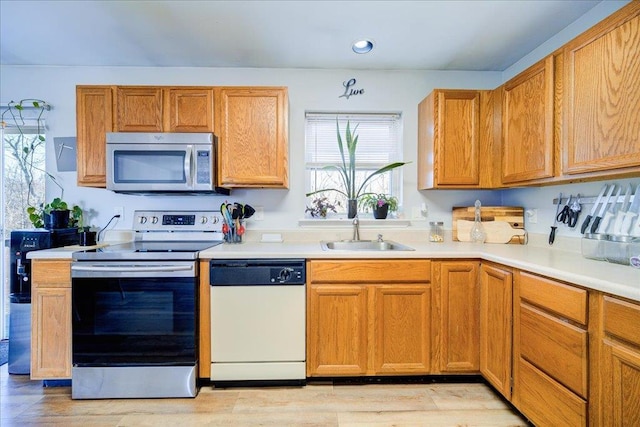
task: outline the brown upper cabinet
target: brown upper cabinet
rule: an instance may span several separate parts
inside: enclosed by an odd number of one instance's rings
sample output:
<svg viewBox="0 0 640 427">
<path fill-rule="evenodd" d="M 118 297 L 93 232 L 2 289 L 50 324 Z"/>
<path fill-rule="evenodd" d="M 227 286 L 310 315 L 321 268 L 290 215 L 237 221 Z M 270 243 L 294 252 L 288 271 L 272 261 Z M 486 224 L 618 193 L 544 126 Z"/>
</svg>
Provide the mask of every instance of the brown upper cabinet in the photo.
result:
<svg viewBox="0 0 640 427">
<path fill-rule="evenodd" d="M 563 173 L 568 175 L 585 174 L 601 175 L 609 173 L 627 174 L 637 176 L 640 170 L 640 2 L 634 1 L 564 46 L 566 90 L 564 96 L 565 112 L 565 131 Z"/>
<path fill-rule="evenodd" d="M 288 93 L 286 87 L 216 87 L 216 98 L 219 111 L 216 115 L 218 119 L 216 125 L 218 140 L 218 183 L 224 187 L 288 188 Z"/>
<path fill-rule="evenodd" d="M 213 88 L 185 87 L 153 87 L 145 86 L 139 87 L 131 86 L 117 87 L 117 114 L 116 131 L 123 132 L 213 132 L 214 116 L 213 118 L 214 105 Z"/>
<path fill-rule="evenodd" d="M 77 86 L 76 90 L 77 144 L 77 182 L 79 186 L 100 187 L 104 188 L 106 184 L 106 132 L 113 132 L 114 126 L 114 86 Z"/>
<path fill-rule="evenodd" d="M 633 176 L 640 173 L 640 65 L 640 3 L 636 1 L 629 4 L 493 91 L 453 90 L 436 89 L 418 105 L 418 189 L 469 188 L 492 188 L 551 184 Z M 495 139 L 495 127 L 501 128 L 501 134 Z"/>
<path fill-rule="evenodd" d="M 555 152 L 554 135 L 554 56 L 549 56 L 523 72 L 505 84 L 503 88 L 502 133 L 502 183 L 507 185 L 533 181 L 554 177 L 554 156 Z"/>
<path fill-rule="evenodd" d="M 418 111 L 418 189 L 447 188 L 491 188 L 497 186 L 497 181 L 493 172 L 495 166 L 498 143 L 495 139 L 499 134 L 499 100 L 493 91 L 470 90 L 450 90 L 436 89 L 419 104 Z"/>
<path fill-rule="evenodd" d="M 78 86 L 76 90 L 77 102 L 77 126 L 78 186 L 106 187 L 106 133 L 114 131 L 127 132 L 214 132 L 218 137 L 217 152 L 219 181 L 218 185 L 232 187 L 262 187 L 287 188 L 288 166 L 288 108 L 287 89 L 282 87 L 199 87 L 191 86 L 167 87 L 145 86 Z"/>
</svg>

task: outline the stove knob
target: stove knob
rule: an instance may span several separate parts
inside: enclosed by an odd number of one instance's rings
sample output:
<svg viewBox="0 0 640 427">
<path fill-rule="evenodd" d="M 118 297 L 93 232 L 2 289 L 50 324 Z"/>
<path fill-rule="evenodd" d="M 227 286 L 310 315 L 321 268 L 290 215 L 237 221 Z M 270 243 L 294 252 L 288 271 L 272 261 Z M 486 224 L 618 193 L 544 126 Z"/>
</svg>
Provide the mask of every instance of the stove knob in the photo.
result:
<svg viewBox="0 0 640 427">
<path fill-rule="evenodd" d="M 151 219 L 151 223 L 153 224 L 157 224 L 159 220 L 158 217 L 154 216 Z"/>
<path fill-rule="evenodd" d="M 213 217 L 212 218 L 213 224 L 217 224 L 219 222 L 219 218 L 215 216 Z"/>
<path fill-rule="evenodd" d="M 147 217 L 143 216 L 141 216 L 138 218 L 138 222 L 141 224 L 145 224 L 147 221 Z"/>
<path fill-rule="evenodd" d="M 206 224 L 208 220 L 206 216 L 202 216 L 204 217 L 201 217 L 201 222 L 202 224 Z"/>
</svg>

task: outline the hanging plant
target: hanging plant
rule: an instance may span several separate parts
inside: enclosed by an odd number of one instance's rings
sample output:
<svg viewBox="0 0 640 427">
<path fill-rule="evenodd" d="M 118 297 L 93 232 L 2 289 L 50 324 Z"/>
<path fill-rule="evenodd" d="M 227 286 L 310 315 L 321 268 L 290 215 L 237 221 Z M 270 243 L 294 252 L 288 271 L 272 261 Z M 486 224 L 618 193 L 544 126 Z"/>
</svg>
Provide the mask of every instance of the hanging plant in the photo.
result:
<svg viewBox="0 0 640 427">
<path fill-rule="evenodd" d="M 28 189 L 27 200 L 27 204 L 31 205 L 31 197 L 35 197 L 33 187 L 34 175 L 34 171 L 38 171 L 42 173 L 61 189 L 61 197 L 63 197 L 64 193 L 63 188 L 54 176 L 42 168 L 36 165 L 34 155 L 39 147 L 45 144 L 44 125 L 44 121 L 45 113 L 51 110 L 51 106 L 46 101 L 39 99 L 23 99 L 17 102 L 12 100 L 8 103 L 6 108 L 2 113 L 0 123 L 3 129 L 11 127 L 17 130 L 18 137 L 14 140 L 7 140 L 9 147 L 19 166 Z M 25 127 L 30 126 L 30 122 L 35 123 L 36 132 L 35 136 L 32 132 L 25 132 Z M 35 112 L 27 117 L 24 116 L 27 109 Z"/>
</svg>

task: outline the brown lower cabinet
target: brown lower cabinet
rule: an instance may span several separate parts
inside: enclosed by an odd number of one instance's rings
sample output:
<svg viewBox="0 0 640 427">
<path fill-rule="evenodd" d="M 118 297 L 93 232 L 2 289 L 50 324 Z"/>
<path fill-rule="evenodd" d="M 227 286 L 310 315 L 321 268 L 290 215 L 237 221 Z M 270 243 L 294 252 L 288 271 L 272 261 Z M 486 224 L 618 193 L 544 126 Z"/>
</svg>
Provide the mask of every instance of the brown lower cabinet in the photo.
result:
<svg viewBox="0 0 640 427">
<path fill-rule="evenodd" d="M 307 293 L 307 377 L 427 374 L 430 370 L 431 336 L 431 263 L 427 260 L 382 260 L 376 261 L 354 260 L 314 260 L 307 263 L 308 288 Z"/>
<path fill-rule="evenodd" d="M 479 279 L 480 262 L 475 260 L 447 260 L 432 262 L 433 296 L 432 307 L 432 334 L 434 343 L 432 354 L 432 373 L 478 373 L 480 369 L 479 332 L 479 321 L 480 296 Z"/>
<path fill-rule="evenodd" d="M 473 372 L 478 359 L 480 374 L 536 425 L 640 426 L 640 303 L 612 296 L 486 261 L 468 260 L 417 260 L 310 260 L 307 264 L 307 377 L 386 375 L 412 375 Z M 70 259 L 34 259 L 32 265 L 32 379 L 67 379 L 71 377 L 71 290 Z M 200 297 L 200 377 L 208 380 L 210 365 L 210 325 L 207 260 L 201 260 Z"/>
<path fill-rule="evenodd" d="M 484 377 L 491 384 L 507 399 L 511 398 L 512 323 L 512 288 L 513 274 L 511 269 L 490 263 L 483 263 L 480 270 L 480 319 L 479 323 L 480 329 L 480 371 Z"/>
<path fill-rule="evenodd" d="M 32 260 L 32 306 L 31 360 L 30 375 L 31 379 L 71 379 L 71 374 L 72 316 L 71 318 L 72 302 L 70 260 L 36 260 Z"/>
<path fill-rule="evenodd" d="M 598 295 L 597 300 L 600 308 L 597 323 L 596 333 L 598 340 L 597 345 L 600 352 L 600 371 L 599 380 L 594 391 L 596 416 L 591 418 L 594 425 L 613 426 L 640 426 L 640 304 L 624 300 L 620 298 L 603 295 Z"/>
<path fill-rule="evenodd" d="M 587 319 L 588 294 L 586 290 L 525 272 L 516 270 L 514 284 L 513 373 L 513 385 L 512 402 L 524 415 L 537 425 L 552 425 L 583 426 L 587 424 L 588 370 L 588 342 Z"/>
</svg>

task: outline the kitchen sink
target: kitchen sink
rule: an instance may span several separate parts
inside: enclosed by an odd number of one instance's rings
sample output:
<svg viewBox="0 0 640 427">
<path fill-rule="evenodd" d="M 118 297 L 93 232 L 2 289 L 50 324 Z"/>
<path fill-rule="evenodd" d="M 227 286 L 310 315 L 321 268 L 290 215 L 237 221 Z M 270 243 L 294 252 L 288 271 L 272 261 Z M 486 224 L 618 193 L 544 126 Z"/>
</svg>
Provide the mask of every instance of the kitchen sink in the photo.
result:
<svg viewBox="0 0 640 427">
<path fill-rule="evenodd" d="M 392 241 L 366 240 L 341 240 L 339 241 L 321 241 L 321 246 L 323 250 L 357 251 L 413 251 L 413 248 Z"/>
</svg>

